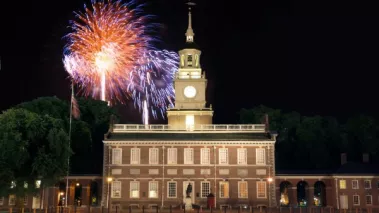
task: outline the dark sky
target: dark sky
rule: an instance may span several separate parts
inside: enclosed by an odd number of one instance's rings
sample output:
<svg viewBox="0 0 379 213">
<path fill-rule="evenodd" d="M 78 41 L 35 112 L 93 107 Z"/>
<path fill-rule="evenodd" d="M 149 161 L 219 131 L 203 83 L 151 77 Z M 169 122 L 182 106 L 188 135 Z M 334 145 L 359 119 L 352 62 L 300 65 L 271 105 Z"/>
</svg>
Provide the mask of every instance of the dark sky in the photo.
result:
<svg viewBox="0 0 379 213">
<path fill-rule="evenodd" d="M 377 84 L 379 37 L 379 13 L 376 5 L 361 1 L 306 1 L 270 0 L 257 1 L 239 0 L 228 1 L 216 0 L 198 0 L 193 13 L 194 21 L 195 40 L 202 49 L 202 65 L 207 74 L 209 82 L 208 101 L 214 105 L 216 123 L 237 123 L 236 112 L 241 108 L 247 108 L 262 104 L 275 108 L 298 111 L 306 115 L 318 114 L 345 117 L 351 114 L 363 112 L 377 116 L 378 103 L 377 98 Z M 70 93 L 68 80 L 61 61 L 64 41 L 61 37 L 67 33 L 68 20 L 73 18 L 73 11 L 82 10 L 84 2 L 89 4 L 89 0 L 41 1 L 5 1 L 0 3 L 0 25 L 1 29 L 0 52 L 2 67 L 0 74 L 0 87 L 2 94 L 0 109 L 4 110 L 15 104 L 42 96 L 57 96 L 61 98 L 68 99 Z M 184 0 L 143 0 L 148 3 L 147 12 L 158 16 L 157 21 L 165 25 L 162 34 L 166 49 L 177 51 L 185 41 L 184 35 L 187 24 L 187 8 Z M 133 111 L 126 107 L 124 111 Z"/>
</svg>

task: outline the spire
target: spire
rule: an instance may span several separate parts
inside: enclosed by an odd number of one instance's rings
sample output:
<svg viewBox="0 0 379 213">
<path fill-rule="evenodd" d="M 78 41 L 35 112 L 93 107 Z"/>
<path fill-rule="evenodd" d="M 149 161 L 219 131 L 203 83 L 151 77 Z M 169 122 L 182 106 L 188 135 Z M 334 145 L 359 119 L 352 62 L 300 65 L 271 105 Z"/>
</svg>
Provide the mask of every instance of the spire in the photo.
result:
<svg viewBox="0 0 379 213">
<path fill-rule="evenodd" d="M 188 18 L 189 18 L 188 22 L 188 26 L 185 36 L 186 34 L 186 42 L 193 42 L 194 40 L 194 35 L 195 35 L 192 28 L 192 21 L 191 6 L 195 6 L 196 4 L 190 1 L 186 3 L 189 7 L 189 11 Z"/>
</svg>

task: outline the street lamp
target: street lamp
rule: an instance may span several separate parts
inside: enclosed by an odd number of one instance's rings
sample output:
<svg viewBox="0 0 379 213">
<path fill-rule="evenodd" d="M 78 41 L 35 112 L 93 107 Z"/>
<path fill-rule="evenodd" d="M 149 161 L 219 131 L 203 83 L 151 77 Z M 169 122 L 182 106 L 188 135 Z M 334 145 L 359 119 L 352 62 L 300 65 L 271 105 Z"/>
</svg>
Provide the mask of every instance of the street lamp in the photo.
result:
<svg viewBox="0 0 379 213">
<path fill-rule="evenodd" d="M 109 199 L 110 195 L 110 185 L 113 180 L 113 178 L 112 177 L 108 177 L 107 179 L 108 187 L 108 193 L 107 191 L 108 194 L 107 199 L 107 203 L 108 213 L 110 212 L 110 197 Z"/>
<path fill-rule="evenodd" d="M 273 182 L 273 178 L 272 177 L 268 177 L 267 180 L 269 184 L 268 190 L 269 200 L 269 205 L 271 208 L 271 191 L 270 188 L 271 190 L 271 185 L 269 185 Z"/>
</svg>

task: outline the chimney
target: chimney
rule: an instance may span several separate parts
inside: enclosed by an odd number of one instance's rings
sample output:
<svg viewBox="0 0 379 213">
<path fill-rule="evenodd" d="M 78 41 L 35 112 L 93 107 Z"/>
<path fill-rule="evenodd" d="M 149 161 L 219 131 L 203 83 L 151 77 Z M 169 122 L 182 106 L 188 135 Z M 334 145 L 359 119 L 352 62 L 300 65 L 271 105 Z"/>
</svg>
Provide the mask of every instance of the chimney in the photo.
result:
<svg viewBox="0 0 379 213">
<path fill-rule="evenodd" d="M 341 165 L 343 165 L 347 163 L 347 154 L 345 153 L 341 153 Z"/>
<path fill-rule="evenodd" d="M 369 154 L 367 153 L 363 153 L 363 160 L 362 158 L 363 162 L 364 163 L 369 163 Z"/>
</svg>

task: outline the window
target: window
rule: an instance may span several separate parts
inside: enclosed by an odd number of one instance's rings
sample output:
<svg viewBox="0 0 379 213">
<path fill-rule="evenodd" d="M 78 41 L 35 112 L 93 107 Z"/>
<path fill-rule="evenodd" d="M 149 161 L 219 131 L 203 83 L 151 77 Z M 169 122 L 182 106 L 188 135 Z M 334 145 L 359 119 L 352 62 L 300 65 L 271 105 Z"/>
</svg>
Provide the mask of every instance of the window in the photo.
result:
<svg viewBox="0 0 379 213">
<path fill-rule="evenodd" d="M 11 186 L 10 187 L 11 189 L 16 187 L 16 182 L 15 181 L 11 181 Z"/>
<path fill-rule="evenodd" d="M 246 181 L 239 181 L 238 184 L 238 198 L 248 198 L 248 185 Z"/>
<path fill-rule="evenodd" d="M 210 164 L 210 148 L 201 148 L 201 164 Z"/>
<path fill-rule="evenodd" d="M 15 200 L 16 202 L 15 195 L 9 195 L 9 204 L 8 202 L 9 206 L 11 206 L 15 205 Z"/>
<path fill-rule="evenodd" d="M 265 149 L 263 148 L 257 148 L 256 151 L 256 164 L 260 164 L 262 165 L 266 164 L 265 151 Z"/>
<path fill-rule="evenodd" d="M 364 184 L 365 189 L 371 189 L 371 180 L 366 180 L 365 179 Z"/>
<path fill-rule="evenodd" d="M 130 164 L 140 164 L 140 149 L 138 148 L 131 148 L 131 157 Z"/>
<path fill-rule="evenodd" d="M 186 130 L 190 130 L 190 131 L 194 130 L 194 123 L 195 125 L 194 115 L 186 115 L 186 121 L 185 119 L 186 125 Z"/>
<path fill-rule="evenodd" d="M 352 180 L 352 189 L 359 189 L 359 184 L 358 180 Z"/>
<path fill-rule="evenodd" d="M 130 184 L 130 198 L 139 198 L 140 195 L 139 194 L 140 183 L 137 181 L 131 181 Z"/>
<path fill-rule="evenodd" d="M 266 182 L 262 181 L 258 181 L 260 182 L 257 182 L 257 198 L 266 198 Z"/>
<path fill-rule="evenodd" d="M 360 200 L 359 195 L 353 195 L 353 205 L 360 205 Z"/>
<path fill-rule="evenodd" d="M 157 148 L 150 148 L 149 151 L 149 164 L 159 164 L 159 149 Z"/>
<path fill-rule="evenodd" d="M 339 185 L 340 189 L 346 189 L 346 180 L 339 180 Z"/>
<path fill-rule="evenodd" d="M 195 66 L 198 67 L 199 65 L 199 56 L 197 53 L 195 56 Z"/>
<path fill-rule="evenodd" d="M 27 206 L 28 204 L 28 197 L 26 194 L 23 199 L 24 206 Z"/>
<path fill-rule="evenodd" d="M 188 55 L 188 62 L 191 62 L 193 61 L 193 59 L 192 55 Z M 193 63 L 191 63 L 191 64 L 192 64 Z"/>
<path fill-rule="evenodd" d="M 4 197 L 0 197 L 0 205 L 4 205 Z"/>
<path fill-rule="evenodd" d="M 120 148 L 116 148 L 112 149 L 112 164 L 122 164 L 122 149 Z"/>
<path fill-rule="evenodd" d="M 158 182 L 156 181 L 150 181 L 149 184 L 149 198 L 158 198 Z"/>
<path fill-rule="evenodd" d="M 114 198 L 121 198 L 121 182 L 119 181 L 114 181 L 112 182 L 111 183 L 111 197 Z"/>
<path fill-rule="evenodd" d="M 35 185 L 35 186 L 37 189 L 41 187 L 41 180 L 36 180 Z"/>
<path fill-rule="evenodd" d="M 206 181 L 202 181 L 204 182 L 201 182 L 201 196 L 202 198 L 206 198 L 210 193 L 210 182 Z"/>
<path fill-rule="evenodd" d="M 25 181 L 24 184 L 24 188 L 27 189 L 28 187 L 28 182 Z"/>
<path fill-rule="evenodd" d="M 168 195 L 167 193 L 168 198 L 176 198 L 177 196 L 177 183 L 172 181 L 170 182 L 168 182 Z"/>
<path fill-rule="evenodd" d="M 366 195 L 366 205 L 372 205 L 372 195 Z"/>
<path fill-rule="evenodd" d="M 226 148 L 220 148 L 219 151 L 219 164 L 228 164 L 228 149 Z"/>
<path fill-rule="evenodd" d="M 247 149 L 245 148 L 238 148 L 237 151 L 237 163 L 240 164 L 247 164 Z"/>
<path fill-rule="evenodd" d="M 184 148 L 184 164 L 194 164 L 194 158 L 193 154 L 194 156 L 193 148 Z"/>
<path fill-rule="evenodd" d="M 220 187 L 219 186 L 220 191 L 219 196 L 220 194 L 220 198 L 229 198 L 229 182 L 225 181 L 221 181 L 219 185 Z"/>
<path fill-rule="evenodd" d="M 184 66 L 184 57 L 185 59 L 184 55 L 181 55 L 181 66 Z"/>
<path fill-rule="evenodd" d="M 177 148 L 168 148 L 167 153 L 168 151 L 167 158 L 167 164 L 177 164 Z"/>
</svg>

